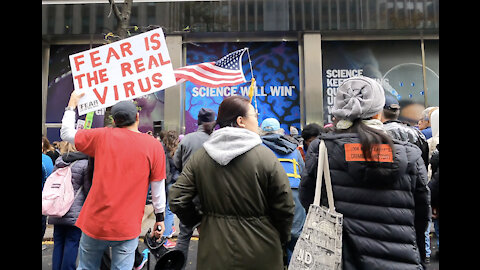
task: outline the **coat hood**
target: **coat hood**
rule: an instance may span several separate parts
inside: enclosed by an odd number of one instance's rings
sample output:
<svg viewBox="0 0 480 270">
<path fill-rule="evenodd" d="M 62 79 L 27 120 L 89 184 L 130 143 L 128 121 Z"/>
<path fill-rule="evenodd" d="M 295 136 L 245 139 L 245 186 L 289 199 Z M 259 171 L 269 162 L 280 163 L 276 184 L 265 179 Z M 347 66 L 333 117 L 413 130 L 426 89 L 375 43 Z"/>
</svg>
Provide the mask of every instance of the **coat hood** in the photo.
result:
<svg viewBox="0 0 480 270">
<path fill-rule="evenodd" d="M 432 137 L 439 137 L 439 109 L 437 109 L 431 114 L 430 118 L 432 133 Z"/>
<path fill-rule="evenodd" d="M 55 166 L 59 168 L 65 167 L 69 165 L 75 161 L 78 160 L 84 159 L 88 159 L 88 156 L 85 154 L 81 152 L 69 152 L 71 153 L 66 153 L 61 156 L 61 158 L 58 158 L 55 163 Z"/>
<path fill-rule="evenodd" d="M 292 153 L 295 149 L 296 149 L 297 145 L 288 140 L 284 135 L 276 134 L 269 134 L 267 135 L 261 137 L 261 138 L 264 144 L 270 148 L 270 149 L 279 154 L 283 155 Z"/>
<path fill-rule="evenodd" d="M 243 128 L 225 127 L 213 132 L 208 140 L 203 145 L 208 155 L 218 163 L 223 166 L 227 165 L 231 160 L 240 155 L 241 155 L 250 150 L 254 147 L 262 143 L 259 135 L 249 130 Z"/>
</svg>

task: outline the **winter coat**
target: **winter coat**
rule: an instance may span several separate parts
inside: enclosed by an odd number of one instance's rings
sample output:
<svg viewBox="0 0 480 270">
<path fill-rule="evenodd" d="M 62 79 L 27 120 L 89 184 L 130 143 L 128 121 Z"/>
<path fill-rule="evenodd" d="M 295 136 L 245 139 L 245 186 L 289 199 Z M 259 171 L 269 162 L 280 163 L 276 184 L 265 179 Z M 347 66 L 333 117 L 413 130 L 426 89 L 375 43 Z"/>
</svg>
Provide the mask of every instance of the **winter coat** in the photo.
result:
<svg viewBox="0 0 480 270">
<path fill-rule="evenodd" d="M 292 163 L 287 162 L 288 172 L 285 166 L 284 167 L 287 173 L 294 174 L 298 174 L 298 177 L 300 177 L 300 175 L 303 171 L 305 166 L 304 161 L 299 151 L 296 144 L 291 142 L 285 135 L 276 134 L 268 134 L 261 137 L 263 144 L 273 151 L 278 158 L 284 158 L 288 155 L 295 159 L 298 163 L 298 172 L 295 167 L 295 173 L 293 172 Z M 290 185 L 293 188 L 298 188 L 300 180 L 299 178 L 291 177 L 289 177 Z"/>
<path fill-rule="evenodd" d="M 430 161 L 432 173 L 432 176 L 428 185 L 431 191 L 431 206 L 432 208 L 436 208 L 439 213 L 440 200 L 439 195 L 439 144 L 436 144 L 436 149 L 433 153 Z"/>
<path fill-rule="evenodd" d="M 74 152 L 72 153 L 67 153 L 59 157 L 56 161 L 54 171 L 59 168 L 65 167 L 76 161 L 78 161 L 71 167 L 72 177 L 72 184 L 75 195 L 82 185 L 84 189 L 76 196 L 70 210 L 61 218 L 50 216 L 47 223 L 57 225 L 69 225 L 74 226 L 92 184 L 91 178 L 89 176 L 87 172 L 88 160 L 88 156 L 80 152 Z"/>
<path fill-rule="evenodd" d="M 45 182 L 48 177 L 52 172 L 53 168 L 53 164 L 50 157 L 42 153 L 42 192 L 44 187 Z"/>
<path fill-rule="evenodd" d="M 184 137 L 179 144 L 173 158 L 176 167 L 178 171 L 182 171 L 182 170 L 190 156 L 192 154 L 197 150 L 202 147 L 203 143 L 208 140 L 210 135 L 204 132 L 203 126 L 199 126 L 196 132 L 193 132 L 186 135 Z"/>
<path fill-rule="evenodd" d="M 405 123 L 401 122 L 397 120 L 390 120 L 383 123 L 383 125 L 388 134 L 393 138 L 402 141 L 409 142 L 419 147 L 422 152 L 422 158 L 426 167 L 429 163 L 429 146 L 426 138 L 424 134 L 419 130 Z"/>
<path fill-rule="evenodd" d="M 293 217 L 294 203 L 288 179 L 282 166 L 271 150 L 261 144 L 261 139 L 257 134 L 243 128 L 225 127 L 212 133 L 209 139 L 189 159 L 177 181 L 170 189 L 169 205 L 171 210 L 178 216 L 182 223 L 191 226 L 201 222 L 197 263 L 197 269 L 282 269 L 283 265 L 282 245 L 289 241 Z M 201 209 L 197 212 L 192 200 L 198 193 Z"/>
<path fill-rule="evenodd" d="M 306 158 L 306 167 L 301 179 L 300 192 L 300 199 L 306 210 L 314 200 L 320 139 L 324 139 L 327 149 L 336 211 L 343 214 L 343 235 L 342 262 L 344 270 L 357 269 L 379 270 L 388 269 L 422 269 L 421 258 L 425 258 L 425 238 L 424 234 L 429 218 L 429 212 L 430 194 L 427 185 L 427 173 L 419 148 L 410 143 L 394 140 L 393 155 L 393 162 L 353 161 L 346 161 L 345 144 L 360 143 L 358 135 L 351 133 L 341 134 L 322 134 L 310 144 Z M 322 187 L 321 205 L 328 205 L 326 196 L 325 187 Z"/>
<path fill-rule="evenodd" d="M 167 147 L 165 146 L 164 142 L 161 142 L 164 150 L 166 166 L 166 186 L 169 184 L 173 184 L 176 180 L 178 177 L 179 171 L 175 168 L 173 157 L 171 156 L 169 151 L 167 151 Z M 148 192 L 151 193 L 151 191 Z M 168 190 L 167 193 L 168 195 Z"/>
<path fill-rule="evenodd" d="M 289 141 L 288 137 L 283 135 L 270 133 L 261 137 L 263 144 L 273 151 L 281 163 L 289 179 L 290 186 L 293 190 L 292 192 L 295 204 L 294 216 L 291 233 L 291 240 L 288 244 L 292 252 L 294 246 L 300 235 L 304 225 L 306 216 L 305 211 L 300 202 L 298 196 L 298 189 L 300 182 L 301 174 L 305 167 L 304 161 L 298 149 L 296 144 Z M 279 159 L 287 159 L 290 161 L 281 160 Z M 292 163 L 294 159 L 297 164 Z"/>
</svg>

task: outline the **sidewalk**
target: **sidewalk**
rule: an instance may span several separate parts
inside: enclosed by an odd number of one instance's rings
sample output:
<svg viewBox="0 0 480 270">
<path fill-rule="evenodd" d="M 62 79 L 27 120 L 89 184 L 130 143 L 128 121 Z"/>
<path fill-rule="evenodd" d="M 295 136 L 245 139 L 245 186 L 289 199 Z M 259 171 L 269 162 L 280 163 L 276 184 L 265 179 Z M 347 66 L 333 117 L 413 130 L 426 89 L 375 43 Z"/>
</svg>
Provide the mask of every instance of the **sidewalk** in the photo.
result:
<svg viewBox="0 0 480 270">
<path fill-rule="evenodd" d="M 53 244 L 53 225 L 48 225 L 44 237 L 44 244 L 42 250 L 42 269 L 51 269 L 51 256 Z M 150 205 L 146 205 L 145 208 L 144 216 L 142 220 L 142 228 L 140 236 L 141 240 L 139 244 L 142 250 L 145 246 L 143 243 L 143 239 L 149 228 L 152 228 L 155 223 L 155 217 L 153 213 L 153 207 Z M 192 270 L 196 269 L 196 262 L 197 256 L 196 256 L 198 245 L 198 238 L 190 243 L 188 259 L 185 270 Z M 427 270 L 439 270 L 439 259 L 435 257 L 435 254 L 438 249 L 436 242 L 436 237 L 433 233 L 434 230 L 432 226 L 431 233 L 432 236 L 431 241 L 431 249 L 432 253 L 431 262 L 427 267 Z M 175 215 L 174 222 L 176 231 L 172 237 L 177 238 L 179 231 L 179 226 L 178 228 L 179 220 Z M 193 234 L 193 237 L 199 237 L 196 229 Z M 152 259 L 152 266 L 154 266 L 155 259 Z"/>
<path fill-rule="evenodd" d="M 153 208 L 151 204 L 145 206 L 144 215 L 142 219 L 142 227 L 141 232 L 139 237 L 143 239 L 149 228 L 152 229 L 155 223 L 155 216 L 153 212 Z M 43 242 L 44 241 L 53 241 L 53 225 L 49 225 L 47 222 L 47 227 L 45 233 Z M 179 233 L 180 229 L 179 228 L 179 219 L 178 219 L 175 214 L 174 219 L 174 223 L 176 231 L 173 235 L 173 237 L 177 237 Z M 198 233 L 196 229 L 192 236 L 197 237 L 198 237 Z"/>
<path fill-rule="evenodd" d="M 52 269 L 53 240 L 53 225 L 48 225 L 44 237 L 42 247 L 42 269 Z M 144 213 L 141 232 L 140 237 L 139 245 L 138 247 L 140 251 L 146 248 L 146 246 L 143 240 L 144 236 L 147 232 L 149 228 L 152 229 L 155 222 L 155 217 L 153 213 L 153 207 L 150 205 L 146 205 Z M 195 229 L 189 248 L 188 259 L 186 262 L 185 270 L 195 270 L 196 266 L 198 243 L 198 233 Z M 175 242 L 179 232 L 179 226 L 178 228 L 179 220 L 175 215 L 174 219 L 174 223 L 176 230 L 173 236 L 172 240 Z M 150 260 L 147 263 L 150 268 L 146 265 L 141 269 L 154 269 L 155 264 L 157 260 L 152 256 L 150 256 Z M 26 269 L 21 265 L 20 269 Z M 78 264 L 78 257 L 77 262 Z"/>
</svg>

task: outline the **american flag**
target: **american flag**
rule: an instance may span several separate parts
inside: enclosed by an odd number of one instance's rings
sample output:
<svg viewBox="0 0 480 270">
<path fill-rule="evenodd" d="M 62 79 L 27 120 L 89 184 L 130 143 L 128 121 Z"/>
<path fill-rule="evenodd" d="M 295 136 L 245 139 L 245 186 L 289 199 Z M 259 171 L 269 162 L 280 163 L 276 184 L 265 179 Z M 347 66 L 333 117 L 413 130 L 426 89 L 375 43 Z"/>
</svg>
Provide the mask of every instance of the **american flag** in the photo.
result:
<svg viewBox="0 0 480 270">
<path fill-rule="evenodd" d="M 174 70 L 177 84 L 187 81 L 189 81 L 197 85 L 215 88 L 225 86 L 237 85 L 246 82 L 243 72 L 242 65 L 242 57 L 244 53 L 248 48 L 245 48 L 232 52 L 215 62 L 207 62 L 199 64 L 182 67 Z"/>
</svg>

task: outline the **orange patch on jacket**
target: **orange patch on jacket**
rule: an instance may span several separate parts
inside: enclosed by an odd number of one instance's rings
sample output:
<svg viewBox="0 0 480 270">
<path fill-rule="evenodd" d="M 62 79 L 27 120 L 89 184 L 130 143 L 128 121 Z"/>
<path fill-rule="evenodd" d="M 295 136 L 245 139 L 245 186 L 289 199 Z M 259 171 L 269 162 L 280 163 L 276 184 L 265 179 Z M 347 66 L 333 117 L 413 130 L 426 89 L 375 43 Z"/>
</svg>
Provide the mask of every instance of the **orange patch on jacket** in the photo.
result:
<svg viewBox="0 0 480 270">
<path fill-rule="evenodd" d="M 346 161 L 365 161 L 388 162 L 393 162 L 393 152 L 391 147 L 387 144 L 377 144 L 372 146 L 371 153 L 372 159 L 366 160 L 363 154 L 360 143 L 351 143 L 349 144 L 345 144 L 345 157 Z"/>
</svg>

